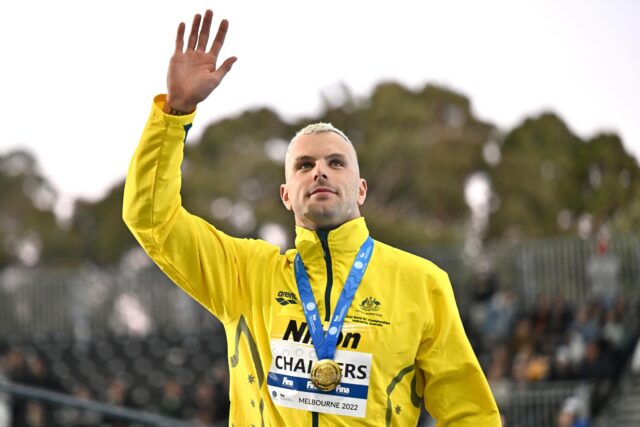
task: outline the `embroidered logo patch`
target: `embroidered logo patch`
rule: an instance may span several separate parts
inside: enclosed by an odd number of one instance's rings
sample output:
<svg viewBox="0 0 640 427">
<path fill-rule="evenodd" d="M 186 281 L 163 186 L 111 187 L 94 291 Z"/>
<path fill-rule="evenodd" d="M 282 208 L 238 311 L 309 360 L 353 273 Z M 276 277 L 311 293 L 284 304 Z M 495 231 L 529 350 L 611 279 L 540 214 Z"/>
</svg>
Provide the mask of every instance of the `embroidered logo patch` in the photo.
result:
<svg viewBox="0 0 640 427">
<path fill-rule="evenodd" d="M 380 309 L 381 303 L 374 297 L 367 297 L 361 302 L 360 307 L 362 310 L 367 311 L 377 311 Z"/>
<path fill-rule="evenodd" d="M 297 297 L 295 293 L 283 291 L 279 291 L 275 299 L 278 303 L 284 306 L 291 304 L 297 304 Z"/>
</svg>

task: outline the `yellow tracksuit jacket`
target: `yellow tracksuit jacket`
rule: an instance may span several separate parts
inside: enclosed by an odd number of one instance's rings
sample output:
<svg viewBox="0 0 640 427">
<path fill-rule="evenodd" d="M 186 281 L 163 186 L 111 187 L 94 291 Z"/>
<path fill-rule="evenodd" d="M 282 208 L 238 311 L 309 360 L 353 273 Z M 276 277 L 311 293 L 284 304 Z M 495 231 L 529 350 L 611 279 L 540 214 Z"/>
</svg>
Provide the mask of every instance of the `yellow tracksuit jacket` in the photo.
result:
<svg viewBox="0 0 640 427">
<path fill-rule="evenodd" d="M 241 426 L 416 426 L 421 399 L 440 426 L 500 426 L 499 414 L 490 390 L 463 330 L 447 274 L 430 262 L 377 241 L 367 270 L 349 309 L 338 344 L 335 359 L 343 368 L 343 381 L 334 392 L 319 392 L 309 381 L 310 366 L 316 358 L 299 298 L 293 269 L 294 256 L 299 252 L 307 270 L 320 315 L 326 328 L 358 249 L 369 234 L 363 218 L 353 220 L 330 232 L 316 232 L 297 226 L 295 248 L 281 255 L 278 248 L 264 241 L 234 238 L 223 233 L 202 219 L 188 213 L 181 204 L 180 192 L 183 143 L 195 115 L 173 116 L 162 113 L 164 96 L 160 95 L 154 101 L 151 114 L 130 166 L 125 186 L 123 216 L 126 223 L 148 254 L 175 283 L 223 322 L 227 336 L 230 376 L 230 424 Z"/>
</svg>

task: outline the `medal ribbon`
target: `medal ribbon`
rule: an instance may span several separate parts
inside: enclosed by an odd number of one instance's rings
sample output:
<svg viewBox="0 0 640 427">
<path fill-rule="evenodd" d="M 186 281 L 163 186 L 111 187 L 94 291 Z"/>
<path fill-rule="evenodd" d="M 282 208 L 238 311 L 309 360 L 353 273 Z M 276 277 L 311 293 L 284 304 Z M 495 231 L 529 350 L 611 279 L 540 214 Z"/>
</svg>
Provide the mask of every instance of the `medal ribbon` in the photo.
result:
<svg viewBox="0 0 640 427">
<path fill-rule="evenodd" d="M 355 259 L 334 310 L 328 331 L 325 336 L 316 303 L 307 273 L 299 253 L 295 256 L 294 269 L 298 290 L 314 347 L 319 360 L 334 358 L 338 338 L 346 315 L 369 262 L 375 241 L 369 236 L 361 247 Z"/>
</svg>

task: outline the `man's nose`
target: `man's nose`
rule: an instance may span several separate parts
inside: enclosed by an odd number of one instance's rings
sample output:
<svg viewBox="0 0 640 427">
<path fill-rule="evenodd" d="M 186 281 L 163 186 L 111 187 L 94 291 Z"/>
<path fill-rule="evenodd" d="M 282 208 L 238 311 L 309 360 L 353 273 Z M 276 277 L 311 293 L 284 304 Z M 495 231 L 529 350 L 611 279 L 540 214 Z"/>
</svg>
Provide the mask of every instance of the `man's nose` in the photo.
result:
<svg viewBox="0 0 640 427">
<path fill-rule="evenodd" d="M 327 176 L 322 165 L 318 162 L 315 167 L 314 172 L 314 181 L 317 181 L 321 179 L 326 181 L 327 177 Z"/>
</svg>

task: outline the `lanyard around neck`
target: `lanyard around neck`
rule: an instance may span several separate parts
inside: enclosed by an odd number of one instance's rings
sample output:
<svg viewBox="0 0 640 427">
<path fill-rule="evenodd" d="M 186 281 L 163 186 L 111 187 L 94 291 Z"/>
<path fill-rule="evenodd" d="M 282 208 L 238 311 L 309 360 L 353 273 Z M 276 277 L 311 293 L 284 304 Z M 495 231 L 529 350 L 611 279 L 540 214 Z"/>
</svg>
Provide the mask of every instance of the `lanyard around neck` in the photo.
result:
<svg viewBox="0 0 640 427">
<path fill-rule="evenodd" d="M 374 242 L 369 236 L 362 245 L 354 261 L 335 308 L 329 327 L 325 336 L 316 303 L 307 273 L 299 253 L 295 256 L 294 269 L 298 290 L 309 329 L 318 360 L 327 359 L 333 359 L 338 339 L 345 317 L 371 258 Z"/>
</svg>

